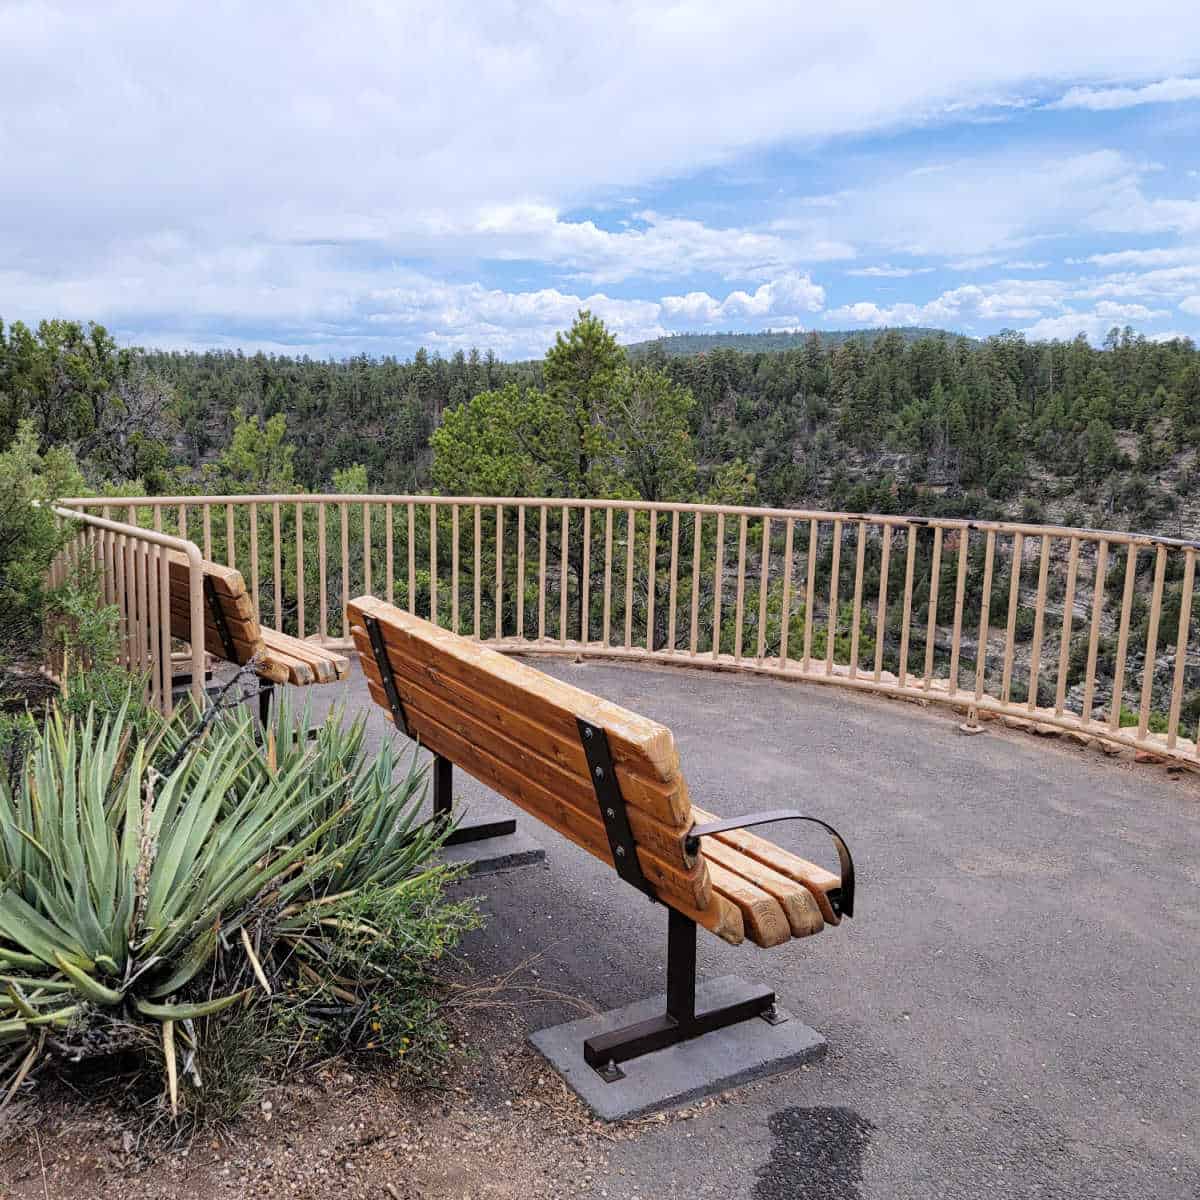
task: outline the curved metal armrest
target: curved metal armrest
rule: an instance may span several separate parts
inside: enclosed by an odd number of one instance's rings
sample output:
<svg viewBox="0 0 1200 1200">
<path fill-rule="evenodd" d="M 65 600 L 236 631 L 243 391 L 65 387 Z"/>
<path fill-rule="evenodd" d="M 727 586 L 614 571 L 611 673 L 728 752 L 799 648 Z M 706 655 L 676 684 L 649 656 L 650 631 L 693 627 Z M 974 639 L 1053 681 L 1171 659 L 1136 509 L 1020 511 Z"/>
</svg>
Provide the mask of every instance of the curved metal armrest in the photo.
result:
<svg viewBox="0 0 1200 1200">
<path fill-rule="evenodd" d="M 798 820 L 813 823 L 821 827 L 832 837 L 837 850 L 841 871 L 841 886 L 826 893 L 831 905 L 839 916 L 853 917 L 855 889 L 855 876 L 852 856 L 843 838 L 832 826 L 818 818 L 804 815 L 794 810 L 780 809 L 723 819 L 704 825 L 693 825 L 685 842 L 687 853 L 694 855 L 699 851 L 701 838 L 739 829 L 786 820 Z"/>
</svg>

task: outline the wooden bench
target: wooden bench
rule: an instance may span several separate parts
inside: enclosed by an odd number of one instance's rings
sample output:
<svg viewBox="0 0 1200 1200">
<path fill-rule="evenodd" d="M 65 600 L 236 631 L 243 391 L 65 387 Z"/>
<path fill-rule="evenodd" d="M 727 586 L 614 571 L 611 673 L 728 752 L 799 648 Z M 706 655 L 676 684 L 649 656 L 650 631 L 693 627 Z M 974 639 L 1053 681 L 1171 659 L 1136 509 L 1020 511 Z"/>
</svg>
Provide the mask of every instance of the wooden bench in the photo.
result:
<svg viewBox="0 0 1200 1200">
<path fill-rule="evenodd" d="M 244 579 L 237 569 L 203 560 L 203 585 L 205 600 L 205 651 L 215 658 L 240 665 L 255 661 L 255 670 L 262 683 L 259 692 L 260 715 L 265 726 L 271 698 L 275 684 L 299 686 L 335 682 L 348 677 L 349 659 L 321 646 L 260 625 Z M 186 555 L 170 552 L 170 574 L 171 636 L 185 641 L 190 639 L 189 565 Z M 174 681 L 177 685 L 191 683 L 190 678 L 181 676 Z"/>
<path fill-rule="evenodd" d="M 669 909 L 667 1011 L 659 1018 L 585 1042 L 585 1059 L 607 1079 L 619 1078 L 622 1061 L 751 1017 L 776 1017 L 774 992 L 761 987 L 751 999 L 727 1008 L 696 1013 L 696 927 L 702 926 L 728 942 L 773 947 L 835 925 L 854 912 L 854 869 L 844 840 L 826 823 L 785 809 L 722 821 L 692 805 L 670 729 L 369 596 L 353 599 L 348 608 L 351 629 L 373 700 L 389 711 L 397 727 L 434 753 L 434 808 L 437 819 L 447 819 L 452 809 L 451 776 L 453 764 L 615 869 L 619 877 Z M 746 830 L 748 826 L 789 819 L 813 821 L 832 835 L 841 865 L 837 875 Z M 512 831 L 513 821 L 456 831 L 458 841 Z"/>
</svg>

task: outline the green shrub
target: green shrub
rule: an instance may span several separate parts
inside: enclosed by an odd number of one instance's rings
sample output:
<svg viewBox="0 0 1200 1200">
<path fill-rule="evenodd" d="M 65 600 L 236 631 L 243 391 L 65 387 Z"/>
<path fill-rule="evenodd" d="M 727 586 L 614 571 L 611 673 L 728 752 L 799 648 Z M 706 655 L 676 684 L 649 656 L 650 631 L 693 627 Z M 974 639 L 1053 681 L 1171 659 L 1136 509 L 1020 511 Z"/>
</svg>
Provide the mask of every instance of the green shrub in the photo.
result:
<svg viewBox="0 0 1200 1200">
<path fill-rule="evenodd" d="M 198 1087 L 205 1043 L 250 1005 L 279 1006 L 281 1019 L 333 1030 L 341 1045 L 372 1045 L 398 1054 L 438 1027 L 428 1002 L 429 966 L 471 921 L 471 910 L 442 899 L 447 870 L 428 861 L 443 834 L 418 816 L 425 778 L 413 759 L 394 781 L 399 757 L 389 742 L 372 759 L 364 751 L 364 720 L 344 724 L 336 712 L 308 739 L 306 712 L 298 719 L 282 701 L 263 750 L 248 712 L 209 714 L 199 721 L 188 705 L 148 737 L 138 735 L 124 706 L 111 718 L 52 716 L 34 740 L 16 784 L 0 781 L 0 1015 L 0 1034 L 16 1076 L 29 1071 L 50 1043 L 57 1053 L 84 1057 L 136 1044 L 161 1047 L 173 1113 L 185 1068 Z"/>
</svg>

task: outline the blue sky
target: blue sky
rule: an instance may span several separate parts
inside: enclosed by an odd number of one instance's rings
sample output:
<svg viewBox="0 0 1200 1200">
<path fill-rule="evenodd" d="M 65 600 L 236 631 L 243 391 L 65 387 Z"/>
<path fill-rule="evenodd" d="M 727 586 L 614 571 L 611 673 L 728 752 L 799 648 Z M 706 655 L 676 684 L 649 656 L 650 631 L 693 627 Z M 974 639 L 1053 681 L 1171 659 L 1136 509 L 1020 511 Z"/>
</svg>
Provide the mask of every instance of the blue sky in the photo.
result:
<svg viewBox="0 0 1200 1200">
<path fill-rule="evenodd" d="M 1112 0 L 1011 0 L 1002 6 L 848 0 L 829 13 L 773 3 L 406 3 L 182 4 L 128 0 L 120 5 L 0 1 L 0 319 L 102 319 L 122 340 L 163 347 L 234 347 L 339 356 L 480 347 L 510 358 L 539 355 L 582 305 L 601 313 L 625 342 L 682 331 L 935 325 L 980 336 L 1008 327 L 1059 339 L 1128 324 L 1149 336 L 1200 335 L 1200 6 L 1148 0 L 1136 12 Z"/>
</svg>

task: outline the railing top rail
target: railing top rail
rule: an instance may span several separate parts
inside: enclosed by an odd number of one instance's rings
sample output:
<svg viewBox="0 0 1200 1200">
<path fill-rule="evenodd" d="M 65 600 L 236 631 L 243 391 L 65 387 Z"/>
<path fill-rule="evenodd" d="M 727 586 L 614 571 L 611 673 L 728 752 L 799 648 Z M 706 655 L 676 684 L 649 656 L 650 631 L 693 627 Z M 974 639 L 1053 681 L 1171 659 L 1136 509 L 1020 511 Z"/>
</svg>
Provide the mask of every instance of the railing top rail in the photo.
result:
<svg viewBox="0 0 1200 1200">
<path fill-rule="evenodd" d="M 54 505 L 52 511 L 62 518 L 127 536 L 134 536 L 151 544 L 158 545 L 183 553 L 188 557 L 189 562 L 199 566 L 203 560 L 199 547 L 189 540 L 98 516 L 60 505 Z"/>
<path fill-rule="evenodd" d="M 451 506 L 571 508 L 575 509 L 694 513 L 778 520 L 864 522 L 878 526 L 939 528 L 946 530 L 992 532 L 1003 535 L 1072 537 L 1115 544 L 1200 550 L 1200 540 L 1177 538 L 1161 535 L 1021 522 L 802 509 L 664 501 L 536 497 L 455 496 L 358 493 L 292 493 L 274 494 L 67 498 L 59 502 L 73 511 L 109 506 L 113 508 L 183 506 L 196 507 L 230 504 L 326 504 L 343 503 L 410 504 Z"/>
</svg>

